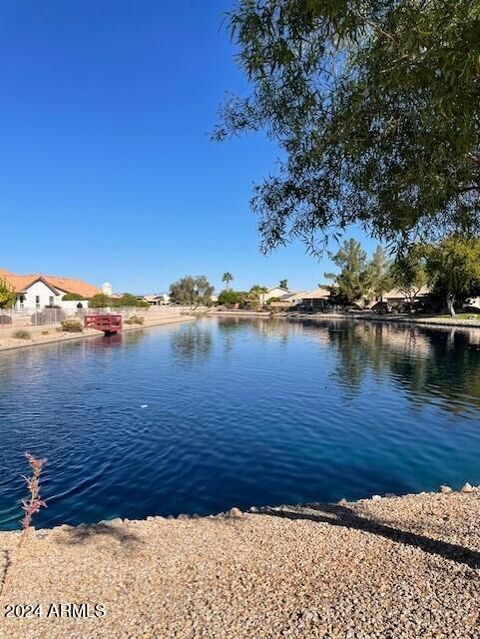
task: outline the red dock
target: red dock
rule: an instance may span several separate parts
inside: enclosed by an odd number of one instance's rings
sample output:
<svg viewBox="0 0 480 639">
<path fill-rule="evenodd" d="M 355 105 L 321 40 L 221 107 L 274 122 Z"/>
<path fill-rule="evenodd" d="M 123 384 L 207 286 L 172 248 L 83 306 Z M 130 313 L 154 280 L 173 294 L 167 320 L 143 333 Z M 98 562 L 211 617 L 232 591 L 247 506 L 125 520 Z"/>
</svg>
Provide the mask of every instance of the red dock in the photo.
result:
<svg viewBox="0 0 480 639">
<path fill-rule="evenodd" d="M 84 324 L 85 328 L 92 328 L 101 331 L 103 331 L 106 336 L 116 334 L 122 330 L 122 315 L 106 314 L 104 315 L 85 315 L 84 320 Z"/>
</svg>

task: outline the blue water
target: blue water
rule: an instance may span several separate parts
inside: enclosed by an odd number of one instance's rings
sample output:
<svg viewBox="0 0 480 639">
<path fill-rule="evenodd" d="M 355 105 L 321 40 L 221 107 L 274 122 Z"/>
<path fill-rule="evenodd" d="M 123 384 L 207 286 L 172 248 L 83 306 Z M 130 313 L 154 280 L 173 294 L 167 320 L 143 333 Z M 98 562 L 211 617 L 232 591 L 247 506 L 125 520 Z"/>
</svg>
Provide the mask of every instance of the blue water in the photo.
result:
<svg viewBox="0 0 480 639">
<path fill-rule="evenodd" d="M 149 329 L 112 338 L 100 338 L 0 353 L 0 529 L 16 528 L 20 517 L 19 502 L 25 491 L 20 475 L 26 472 L 24 450 L 49 459 L 43 478 L 43 495 L 49 505 L 35 520 L 38 527 L 67 523 L 93 522 L 114 517 L 142 518 L 151 514 L 216 513 L 230 507 L 360 498 L 376 493 L 434 490 L 441 482 L 459 487 L 465 480 L 480 484 L 480 331 L 410 329 L 393 325 L 339 322 L 310 323 L 228 318 Z"/>
</svg>

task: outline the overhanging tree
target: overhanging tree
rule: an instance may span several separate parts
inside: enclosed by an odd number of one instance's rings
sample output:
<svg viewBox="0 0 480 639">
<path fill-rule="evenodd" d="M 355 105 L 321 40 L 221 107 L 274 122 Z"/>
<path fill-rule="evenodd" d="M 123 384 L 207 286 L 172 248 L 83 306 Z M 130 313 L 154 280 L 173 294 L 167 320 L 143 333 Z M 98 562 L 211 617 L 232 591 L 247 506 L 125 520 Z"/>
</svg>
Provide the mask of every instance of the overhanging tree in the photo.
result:
<svg viewBox="0 0 480 639">
<path fill-rule="evenodd" d="M 343 231 L 350 223 L 358 223 L 376 237 L 401 244 L 415 240 L 435 240 L 451 232 L 480 230 L 480 3 L 467 0 L 239 0 L 229 16 L 232 37 L 239 50 L 238 61 L 253 89 L 247 98 L 231 97 L 222 108 L 222 121 L 213 135 L 218 140 L 248 131 L 264 129 L 282 150 L 278 174 L 264 180 L 254 190 L 253 208 L 258 214 L 264 252 L 299 237 L 312 249 L 318 248 L 318 240 Z"/>
</svg>

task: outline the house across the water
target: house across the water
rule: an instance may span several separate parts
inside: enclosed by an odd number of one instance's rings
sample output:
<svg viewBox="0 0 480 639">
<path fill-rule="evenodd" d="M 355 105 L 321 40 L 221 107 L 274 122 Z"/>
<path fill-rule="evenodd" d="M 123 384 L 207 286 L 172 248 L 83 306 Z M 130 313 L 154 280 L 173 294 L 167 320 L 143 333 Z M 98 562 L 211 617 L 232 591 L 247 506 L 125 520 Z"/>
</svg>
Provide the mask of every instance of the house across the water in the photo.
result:
<svg viewBox="0 0 480 639">
<path fill-rule="evenodd" d="M 67 294 L 74 294 L 86 301 L 91 297 L 103 291 L 97 287 L 78 279 L 40 274 L 18 275 L 0 268 L 0 279 L 4 280 L 15 292 L 16 296 L 15 309 L 31 311 L 40 310 L 46 307 L 64 306 L 68 303 L 63 301 L 63 296 Z M 69 302 L 70 306 L 74 302 Z"/>
</svg>

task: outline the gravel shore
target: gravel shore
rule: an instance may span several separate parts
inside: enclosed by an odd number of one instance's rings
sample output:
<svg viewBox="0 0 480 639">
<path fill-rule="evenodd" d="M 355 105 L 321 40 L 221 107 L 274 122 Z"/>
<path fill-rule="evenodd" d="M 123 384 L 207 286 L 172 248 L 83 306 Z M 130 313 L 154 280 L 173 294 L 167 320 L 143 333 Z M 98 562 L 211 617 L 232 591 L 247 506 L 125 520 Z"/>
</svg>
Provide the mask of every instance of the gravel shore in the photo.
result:
<svg viewBox="0 0 480 639">
<path fill-rule="evenodd" d="M 470 493 L 426 494 L 366 500 L 353 503 L 276 508 L 246 513 L 235 511 L 218 517 L 165 519 L 157 517 L 141 521 L 116 520 L 89 527 L 62 527 L 33 533 L 24 548 L 3 603 L 41 604 L 39 619 L 4 619 L 1 635 L 9 639 L 170 638 L 254 639 L 305 638 L 342 639 L 403 638 L 479 638 L 480 562 L 480 489 Z M 87 604 L 103 604 L 106 613 L 104 617 L 79 619 L 47 617 L 52 602 Z M 0 532 L 0 561 L 11 559 L 18 535 Z"/>
</svg>

